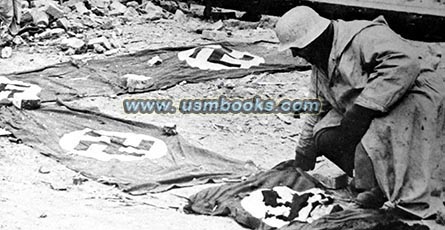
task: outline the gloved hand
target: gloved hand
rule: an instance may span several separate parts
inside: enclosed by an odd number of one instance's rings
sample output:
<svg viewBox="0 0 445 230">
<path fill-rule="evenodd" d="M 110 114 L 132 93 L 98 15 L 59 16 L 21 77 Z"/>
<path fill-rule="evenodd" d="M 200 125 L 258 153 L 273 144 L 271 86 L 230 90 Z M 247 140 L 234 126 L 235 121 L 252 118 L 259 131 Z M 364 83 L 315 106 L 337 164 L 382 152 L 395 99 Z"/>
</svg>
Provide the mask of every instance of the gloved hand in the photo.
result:
<svg viewBox="0 0 445 230">
<path fill-rule="evenodd" d="M 308 171 L 314 169 L 316 161 L 316 156 L 315 152 L 312 154 L 310 154 L 312 156 L 308 156 L 309 154 L 304 154 L 302 150 L 298 148 L 296 150 L 296 154 L 294 163 L 294 167 L 296 167 L 300 168 L 304 171 Z"/>
<path fill-rule="evenodd" d="M 379 112 L 357 105 L 353 105 L 351 109 L 346 112 L 344 117 L 341 122 L 340 126 L 323 130 L 318 134 L 315 139 L 317 150 L 317 152 L 324 154 L 330 152 L 335 152 L 354 153 L 355 148 L 362 138 L 368 129 L 372 121 L 379 113 Z"/>
</svg>

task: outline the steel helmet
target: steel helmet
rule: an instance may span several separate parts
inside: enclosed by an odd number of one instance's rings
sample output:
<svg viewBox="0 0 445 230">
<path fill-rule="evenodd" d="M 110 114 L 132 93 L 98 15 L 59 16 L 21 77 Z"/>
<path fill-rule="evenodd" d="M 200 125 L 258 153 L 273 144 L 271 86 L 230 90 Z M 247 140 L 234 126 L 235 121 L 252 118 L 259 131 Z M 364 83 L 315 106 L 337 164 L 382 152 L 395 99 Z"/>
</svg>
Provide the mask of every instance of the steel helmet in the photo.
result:
<svg viewBox="0 0 445 230">
<path fill-rule="evenodd" d="M 278 21 L 275 27 L 275 32 L 280 42 L 279 48 L 278 48 L 280 52 L 293 47 L 299 48 L 303 48 L 309 44 L 322 34 L 322 32 L 330 25 L 330 20 L 320 16 L 319 14 L 309 7 L 305 6 L 297 6 L 284 14 Z"/>
</svg>

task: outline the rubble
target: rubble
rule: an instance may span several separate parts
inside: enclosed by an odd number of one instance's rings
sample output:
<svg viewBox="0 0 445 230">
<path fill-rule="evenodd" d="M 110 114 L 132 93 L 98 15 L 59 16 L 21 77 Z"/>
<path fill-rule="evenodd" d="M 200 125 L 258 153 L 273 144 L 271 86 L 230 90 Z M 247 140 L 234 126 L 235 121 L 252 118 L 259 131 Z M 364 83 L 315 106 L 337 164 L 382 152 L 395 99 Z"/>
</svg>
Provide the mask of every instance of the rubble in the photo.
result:
<svg viewBox="0 0 445 230">
<path fill-rule="evenodd" d="M 29 13 L 31 14 L 33 21 L 34 24 L 40 27 L 46 28 L 49 24 L 49 18 L 47 14 L 43 11 L 37 8 L 33 8 Z"/>
<path fill-rule="evenodd" d="M 45 32 L 39 34 L 35 36 L 36 38 L 41 39 L 57 38 L 61 36 L 61 35 L 65 33 L 65 29 L 61 28 L 57 28 L 53 29 L 48 29 L 44 31 Z"/>
<path fill-rule="evenodd" d="M 128 7 L 124 13 L 123 17 L 129 21 L 130 21 L 135 18 L 139 16 L 139 12 L 134 8 L 130 7 L 129 8 Z"/>
<path fill-rule="evenodd" d="M 64 12 L 56 3 L 52 2 L 48 2 L 46 6 L 44 8 L 44 12 L 55 19 L 57 19 L 63 17 L 65 13 Z"/>
<path fill-rule="evenodd" d="M 151 86 L 152 84 L 152 78 L 147 76 L 132 74 L 127 74 L 120 77 L 125 86 L 128 88 L 129 92 L 134 92 L 138 90 L 144 89 Z"/>
<path fill-rule="evenodd" d="M 155 66 L 153 65 L 158 65 L 162 63 L 162 60 L 158 55 L 150 59 L 147 63 L 150 67 Z"/>
<path fill-rule="evenodd" d="M 102 45 L 98 44 L 94 44 L 93 47 L 94 47 L 94 51 L 99 54 L 101 54 L 105 52 L 106 50 Z"/>
<path fill-rule="evenodd" d="M 123 31 L 120 27 L 125 24 L 141 23 L 145 21 L 166 20 L 173 20 L 188 31 L 201 34 L 204 39 L 211 40 L 223 40 L 232 35 L 228 27 L 251 28 L 258 27 L 258 23 L 254 24 L 231 19 L 227 20 L 220 20 L 212 24 L 204 23 L 193 17 L 189 17 L 197 8 L 196 4 L 190 5 L 184 2 L 164 1 L 106 0 L 70 0 L 66 1 L 46 0 L 35 0 L 30 2 L 24 0 L 21 20 L 20 23 L 23 29 L 19 36 L 11 37 L 12 44 L 18 46 L 24 44 L 33 44 L 57 46 L 67 55 L 79 54 L 87 52 L 93 52 L 108 55 L 113 55 L 121 51 L 125 52 L 125 49 L 120 49 L 129 42 L 118 37 L 123 35 Z M 105 33 L 98 33 L 94 36 L 88 35 L 88 30 L 109 30 Z M 274 23 L 274 18 L 265 18 L 262 25 L 267 26 Z M 151 60 L 148 64 L 152 66 L 163 62 L 160 58 Z M 42 42 L 46 39 L 53 39 L 53 42 Z M 228 12 L 220 12 L 221 15 L 228 15 Z M 6 53 L 2 56 L 7 57 L 7 51 Z"/>
<path fill-rule="evenodd" d="M 118 1 L 113 1 L 110 6 L 110 10 L 109 15 L 112 16 L 122 15 L 127 11 L 127 7 Z"/>
<path fill-rule="evenodd" d="M 62 50 L 67 50 L 71 48 L 72 49 L 77 53 L 79 52 L 80 53 L 82 48 L 85 46 L 85 42 L 77 38 L 66 38 L 68 39 L 63 39 L 61 42 L 61 46 Z"/>
<path fill-rule="evenodd" d="M 202 38 L 204 39 L 217 41 L 222 40 L 224 40 L 229 36 L 227 32 L 221 31 L 209 30 L 205 30 L 203 31 L 202 32 Z"/>
<path fill-rule="evenodd" d="M 82 15 L 84 14 L 89 15 L 90 13 L 90 11 L 88 10 L 83 2 L 79 2 L 75 4 L 74 3 L 75 11 L 78 13 Z"/>
<path fill-rule="evenodd" d="M 91 6 L 91 8 L 95 8 L 106 9 L 110 6 L 111 2 L 111 0 L 90 0 L 88 1 Z"/>
<path fill-rule="evenodd" d="M 5 47 L 1 49 L 0 54 L 1 52 L 0 56 L 1 58 L 6 59 L 11 57 L 12 55 L 12 48 L 10 47 Z"/>
<path fill-rule="evenodd" d="M 187 17 L 182 11 L 178 9 L 178 11 L 177 9 L 174 16 L 174 20 L 179 23 L 181 23 L 181 24 L 186 22 L 188 21 Z"/>
<path fill-rule="evenodd" d="M 70 27 L 70 21 L 69 23 L 68 19 L 64 18 L 60 18 L 56 20 L 56 25 L 58 28 L 62 28 L 66 30 L 68 30 Z"/>
<path fill-rule="evenodd" d="M 99 38 L 94 38 L 89 40 L 87 44 L 89 45 L 87 46 L 94 46 L 96 51 L 96 46 L 93 45 L 99 45 L 108 50 L 112 49 L 112 45 L 111 44 L 108 40 L 107 38 L 103 37 L 97 37 Z M 102 52 L 101 53 L 105 52 L 105 50 Z"/>
<path fill-rule="evenodd" d="M 155 5 L 151 2 L 147 2 L 145 7 L 144 10 L 146 13 L 147 14 L 143 16 L 148 20 L 157 20 L 162 18 L 166 18 L 168 17 L 168 13 L 164 11 L 164 9 L 160 7 Z"/>
</svg>

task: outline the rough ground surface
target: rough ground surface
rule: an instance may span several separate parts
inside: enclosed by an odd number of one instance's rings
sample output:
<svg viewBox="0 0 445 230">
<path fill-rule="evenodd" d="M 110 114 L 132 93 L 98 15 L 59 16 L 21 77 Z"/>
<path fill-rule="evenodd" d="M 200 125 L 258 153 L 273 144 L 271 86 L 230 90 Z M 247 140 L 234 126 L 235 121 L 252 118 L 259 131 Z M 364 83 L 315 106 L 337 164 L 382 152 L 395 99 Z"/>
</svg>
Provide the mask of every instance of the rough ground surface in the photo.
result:
<svg viewBox="0 0 445 230">
<path fill-rule="evenodd" d="M 179 196 L 186 197 L 203 188 L 199 187 L 173 190 L 167 193 L 133 197 L 121 192 L 118 189 L 89 180 L 79 185 L 73 184 L 73 178 L 79 177 L 72 171 L 23 144 L 10 143 L 4 136 L 0 141 L 0 229 L 194 229 L 244 229 L 230 218 L 184 215 L 179 207 L 186 201 Z M 126 95 L 114 98 L 100 97 L 83 99 L 77 102 L 85 106 L 97 106 L 102 111 L 113 115 L 156 124 L 175 123 L 180 134 L 193 143 L 222 154 L 242 160 L 252 160 L 262 168 L 268 168 L 281 161 L 292 158 L 295 144 L 302 121 L 289 115 L 186 115 L 182 114 L 166 115 L 128 115 L 123 112 L 122 101 L 128 98 L 169 98 L 176 100 L 183 98 L 217 97 L 223 95 L 230 97 L 250 98 L 255 95 L 273 98 L 302 98 L 307 94 L 308 73 L 296 73 L 269 74 L 253 76 L 232 80 L 219 80 L 195 84 L 178 85 L 170 89 L 135 95 Z M 184 45 L 207 42 L 198 34 L 188 32 L 182 25 L 172 20 L 122 25 L 123 33 L 121 38 L 126 46 L 119 53 L 132 52 L 140 49 Z M 64 56 L 56 46 L 35 44 L 18 48 L 10 59 L 0 59 L 0 73 L 18 71 L 67 60 L 71 58 L 104 58 L 104 55 Z M 265 29 L 234 31 L 231 39 L 250 39 L 256 36 L 267 40 L 274 37 L 272 31 Z M 100 33 L 100 31 L 90 31 L 87 33 Z"/>
</svg>

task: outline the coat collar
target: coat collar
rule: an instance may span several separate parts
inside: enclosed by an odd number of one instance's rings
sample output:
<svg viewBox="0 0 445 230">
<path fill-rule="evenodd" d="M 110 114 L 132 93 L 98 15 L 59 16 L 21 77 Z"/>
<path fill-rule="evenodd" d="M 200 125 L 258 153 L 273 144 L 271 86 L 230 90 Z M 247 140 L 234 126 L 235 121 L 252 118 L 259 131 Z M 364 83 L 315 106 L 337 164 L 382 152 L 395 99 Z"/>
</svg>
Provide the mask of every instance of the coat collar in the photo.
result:
<svg viewBox="0 0 445 230">
<path fill-rule="evenodd" d="M 332 49 L 329 57 L 328 68 L 328 79 L 332 79 L 332 76 L 343 53 L 346 48 L 357 34 L 358 34 L 364 29 L 376 25 L 383 25 L 381 24 L 387 25 L 387 23 L 383 17 L 384 16 L 380 16 L 372 21 L 361 20 L 349 21 L 338 20 L 332 21 L 334 28 L 334 35 Z"/>
</svg>

